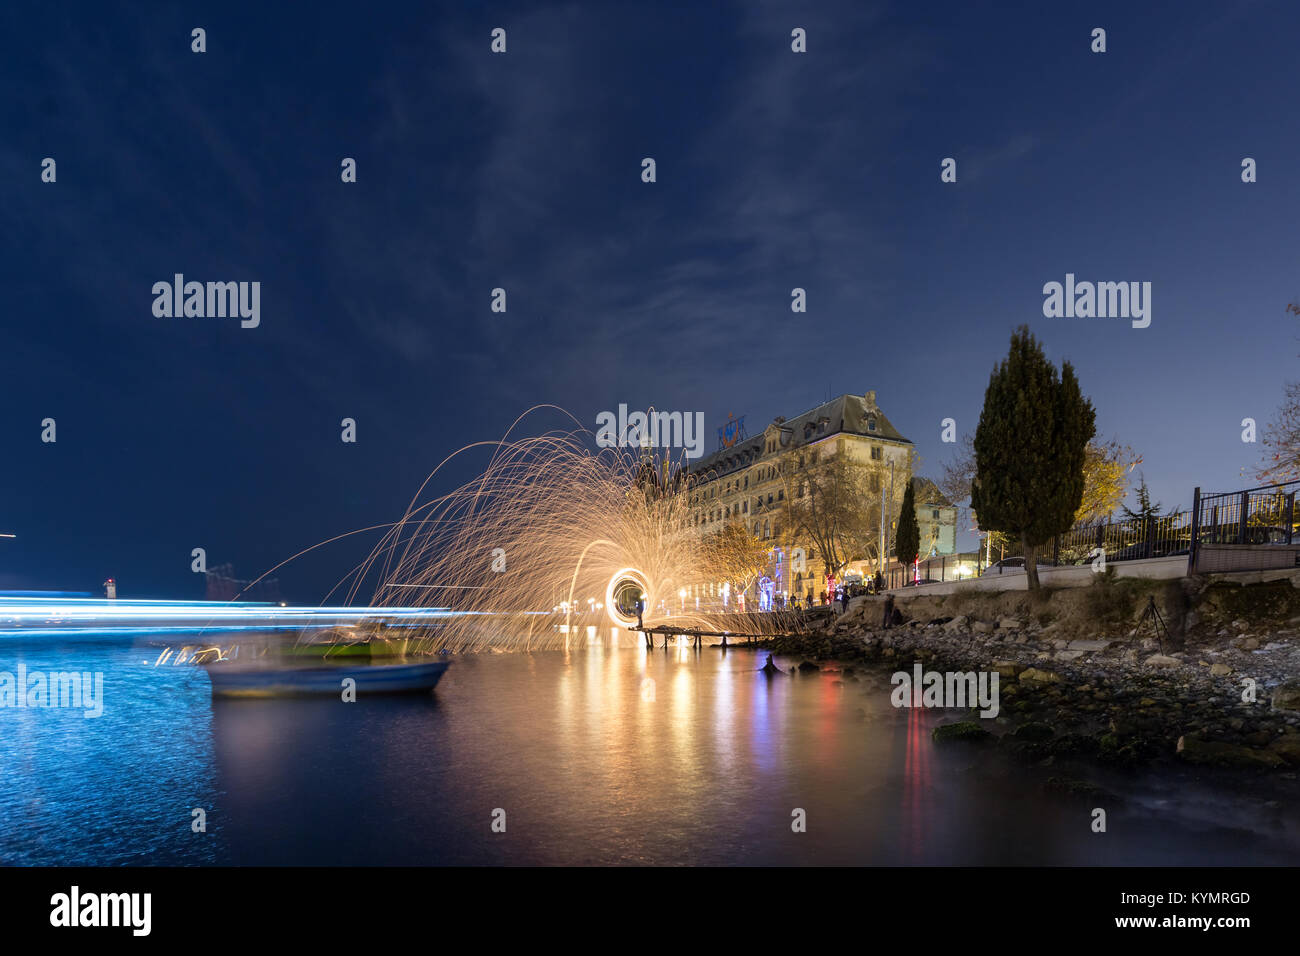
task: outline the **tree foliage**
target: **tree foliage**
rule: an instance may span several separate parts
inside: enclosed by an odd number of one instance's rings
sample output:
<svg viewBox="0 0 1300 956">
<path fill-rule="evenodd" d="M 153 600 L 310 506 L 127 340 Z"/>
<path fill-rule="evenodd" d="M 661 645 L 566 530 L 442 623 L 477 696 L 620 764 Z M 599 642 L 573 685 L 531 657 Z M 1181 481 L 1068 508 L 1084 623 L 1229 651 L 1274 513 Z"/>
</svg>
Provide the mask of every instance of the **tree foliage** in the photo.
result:
<svg viewBox="0 0 1300 956">
<path fill-rule="evenodd" d="M 910 567 L 917 559 L 920 546 L 920 531 L 916 517 L 914 488 L 913 483 L 909 481 L 903 497 L 896 535 L 895 556 L 902 565 Z"/>
<path fill-rule="evenodd" d="M 1074 523 L 1095 522 L 1113 515 L 1117 508 L 1121 507 L 1129 486 L 1129 475 L 1142 459 L 1133 453 L 1132 449 L 1114 439 L 1104 442 L 1093 440 L 1087 444 L 1084 461 L 1084 489 L 1081 503 L 1074 516 Z"/>
<path fill-rule="evenodd" d="M 833 452 L 827 448 L 814 455 L 807 449 L 793 451 L 783 458 L 780 467 L 785 489 L 782 538 L 785 543 L 810 542 L 815 546 L 825 575 L 836 575 L 853 560 L 867 560 L 879 564 L 879 541 L 882 495 L 889 496 L 889 470 L 884 462 L 867 463 L 856 459 L 843 448 Z M 895 496 L 892 513 L 898 514 L 898 496 L 910 482 L 911 464 L 895 475 Z"/>
<path fill-rule="evenodd" d="M 772 572 L 772 555 L 770 544 L 749 533 L 743 522 L 737 519 L 725 523 L 720 529 L 705 536 L 701 547 L 706 566 L 718 573 L 741 593 L 746 592 L 763 576 Z"/>
<path fill-rule="evenodd" d="M 1128 491 L 1130 474 L 1142 461 L 1142 457 L 1116 439 L 1104 441 L 1094 439 L 1087 444 L 1084 463 L 1084 490 L 1080 505 L 1074 516 L 1074 524 L 1099 521 L 1112 515 L 1120 507 Z M 951 459 L 944 464 L 942 476 L 937 483 L 941 490 L 959 509 L 962 521 L 977 519 L 969 503 L 975 472 L 975 456 L 972 434 L 966 433 L 960 440 Z"/>
<path fill-rule="evenodd" d="M 1264 460 L 1256 470 L 1257 477 L 1266 482 L 1273 483 L 1287 482 L 1300 479 L 1300 382 L 1290 382 L 1285 385 L 1284 400 L 1274 420 L 1267 425 L 1262 436 L 1265 453 Z M 1287 312 L 1300 316 L 1300 303 L 1287 305 Z"/>
<path fill-rule="evenodd" d="M 1037 549 L 1057 534 L 1069 530 L 1083 501 L 1086 448 L 1095 433 L 1095 412 L 1089 400 L 1084 397 L 1070 362 L 1064 362 L 1059 373 L 1025 325 L 1012 335 L 1008 356 L 992 372 L 973 442 L 976 464 L 970 502 L 983 527 L 1019 536 L 1023 545 L 1029 588 L 1038 588 Z"/>
</svg>

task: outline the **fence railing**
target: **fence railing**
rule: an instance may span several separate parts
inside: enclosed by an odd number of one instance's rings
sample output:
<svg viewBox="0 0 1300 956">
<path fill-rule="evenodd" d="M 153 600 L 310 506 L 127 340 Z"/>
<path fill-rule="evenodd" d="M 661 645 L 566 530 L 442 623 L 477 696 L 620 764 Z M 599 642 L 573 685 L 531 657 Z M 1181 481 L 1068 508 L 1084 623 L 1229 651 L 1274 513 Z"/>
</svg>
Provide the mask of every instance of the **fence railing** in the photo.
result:
<svg viewBox="0 0 1300 956">
<path fill-rule="evenodd" d="M 1089 564 L 1099 556 L 1098 548 L 1104 553 L 1106 562 L 1146 559 L 1188 554 L 1192 546 L 1192 511 L 1180 511 L 1166 515 L 1142 517 L 1112 517 L 1101 521 L 1085 522 L 1054 538 L 1038 550 L 1037 561 L 1040 565 L 1063 566 Z M 1023 557 L 1023 548 L 1017 540 L 1003 549 L 994 550 L 991 563 L 1006 559 Z"/>
<path fill-rule="evenodd" d="M 1062 566 L 1091 564 L 1102 549 L 1107 563 L 1188 555 L 1189 572 L 1197 570 L 1197 550 L 1207 545 L 1242 545 L 1257 550 L 1273 546 L 1300 546 L 1300 513 L 1296 500 L 1300 492 L 1300 480 L 1231 492 L 1205 494 L 1195 489 L 1191 508 L 1164 515 L 1144 517 L 1121 516 L 1083 523 L 1058 536 L 1037 551 L 1039 565 Z M 1020 541 L 1010 541 L 1003 547 L 994 547 L 991 553 L 956 554 L 920 560 L 915 573 L 921 580 L 941 582 L 999 571 L 998 563 L 1015 564 L 1011 559 L 1024 559 Z M 886 587 L 895 588 L 912 582 L 913 570 L 893 564 L 884 571 Z M 1287 554 L 1281 552 L 1277 556 L 1285 561 Z"/>
<path fill-rule="evenodd" d="M 1199 488 L 1195 489 L 1193 509 L 1196 515 L 1196 543 L 1201 544 L 1242 544 L 1246 545 L 1291 544 L 1300 542 L 1300 534 L 1297 534 L 1295 500 L 1300 480 L 1233 492 L 1202 494 Z"/>
</svg>

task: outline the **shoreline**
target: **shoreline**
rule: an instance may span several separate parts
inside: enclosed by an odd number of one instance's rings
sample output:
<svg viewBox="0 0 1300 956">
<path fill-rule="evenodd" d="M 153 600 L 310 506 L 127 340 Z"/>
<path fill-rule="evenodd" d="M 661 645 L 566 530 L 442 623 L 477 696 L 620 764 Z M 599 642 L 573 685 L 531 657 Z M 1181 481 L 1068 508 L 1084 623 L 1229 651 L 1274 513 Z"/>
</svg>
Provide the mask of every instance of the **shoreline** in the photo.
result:
<svg viewBox="0 0 1300 956">
<path fill-rule="evenodd" d="M 756 647 L 800 662 L 799 669 L 838 670 L 851 680 L 860 666 L 910 672 L 917 662 L 927 671 L 996 672 L 999 676 L 999 714 L 983 719 L 972 706 L 967 719 L 945 724 L 935 741 L 960 740 L 994 746 L 1023 762 L 1048 766 L 1061 759 L 1075 759 L 1110 768 L 1125 769 L 1171 765 L 1215 771 L 1264 772 L 1281 780 L 1295 780 L 1300 767 L 1300 685 L 1293 680 L 1300 668 L 1300 617 L 1263 630 L 1239 618 L 1218 629 L 1189 614 L 1190 631 L 1161 642 L 1127 626 L 1123 636 L 1078 636 L 1047 615 L 983 620 L 960 614 L 936 615 L 900 602 L 912 618 L 890 628 L 865 626 L 861 617 L 877 612 L 879 599 L 859 602 L 821 631 L 761 640 Z"/>
</svg>

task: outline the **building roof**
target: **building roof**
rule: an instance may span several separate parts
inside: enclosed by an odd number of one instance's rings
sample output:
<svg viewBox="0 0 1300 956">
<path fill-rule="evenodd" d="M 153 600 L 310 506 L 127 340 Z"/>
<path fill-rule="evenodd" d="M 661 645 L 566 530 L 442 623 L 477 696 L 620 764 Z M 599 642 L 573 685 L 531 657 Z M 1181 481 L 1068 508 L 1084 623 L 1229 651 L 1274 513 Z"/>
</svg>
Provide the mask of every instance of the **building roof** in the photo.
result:
<svg viewBox="0 0 1300 956">
<path fill-rule="evenodd" d="M 714 471 L 718 474 L 724 474 L 743 467 L 763 456 L 769 429 L 778 429 L 781 436 L 781 449 L 785 450 L 821 441 L 838 434 L 852 434 L 898 443 L 911 444 L 892 424 L 876 404 L 874 390 L 862 395 L 842 395 L 790 419 L 778 417 L 759 434 L 702 458 L 689 467 L 691 473 Z M 827 431 L 818 434 L 817 425 L 824 420 Z M 874 419 L 875 429 L 869 427 Z"/>
<path fill-rule="evenodd" d="M 933 480 L 920 476 L 914 476 L 912 480 L 914 499 L 917 505 L 924 505 L 946 507 L 951 507 L 952 503 L 941 491 Z"/>
</svg>

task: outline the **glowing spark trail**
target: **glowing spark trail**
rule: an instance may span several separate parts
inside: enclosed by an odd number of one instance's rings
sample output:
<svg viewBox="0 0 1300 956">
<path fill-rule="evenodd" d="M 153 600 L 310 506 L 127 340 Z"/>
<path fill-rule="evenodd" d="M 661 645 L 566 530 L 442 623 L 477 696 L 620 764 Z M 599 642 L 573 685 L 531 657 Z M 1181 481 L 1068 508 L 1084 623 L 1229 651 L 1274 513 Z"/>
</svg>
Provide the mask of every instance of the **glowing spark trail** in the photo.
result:
<svg viewBox="0 0 1300 956">
<path fill-rule="evenodd" d="M 454 614 L 418 628 L 430 648 L 539 647 L 568 645 L 580 628 L 600 634 L 637 623 L 637 598 L 644 602 L 644 626 L 667 625 L 689 630 L 740 630 L 755 626 L 734 613 L 722 619 L 724 585 L 735 580 L 727 554 L 690 526 L 689 478 L 665 455 L 654 457 L 613 448 L 590 449 L 590 433 L 582 429 L 495 442 L 484 473 L 449 494 L 426 501 L 420 499 L 450 457 L 427 478 L 401 518 L 391 526 L 371 555 L 344 580 L 350 604 L 366 580 L 378 580 L 370 604 L 388 607 L 446 606 Z M 684 593 L 712 595 L 699 606 Z"/>
</svg>

